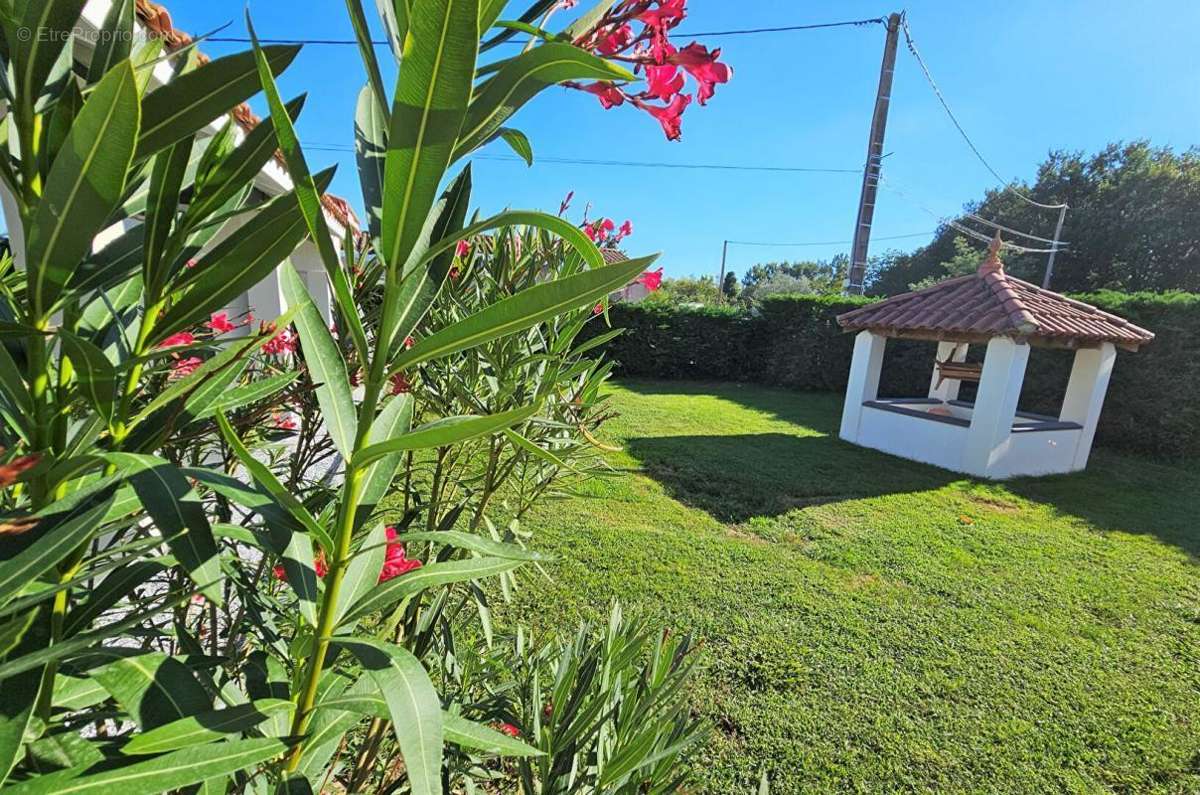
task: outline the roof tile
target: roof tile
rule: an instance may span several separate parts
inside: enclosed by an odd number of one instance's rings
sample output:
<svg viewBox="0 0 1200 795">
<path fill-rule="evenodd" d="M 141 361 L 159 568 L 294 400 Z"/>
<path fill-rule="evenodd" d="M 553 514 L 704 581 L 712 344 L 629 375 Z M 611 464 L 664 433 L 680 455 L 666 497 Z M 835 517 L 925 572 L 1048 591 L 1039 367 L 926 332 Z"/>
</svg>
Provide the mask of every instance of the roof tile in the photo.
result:
<svg viewBox="0 0 1200 795">
<path fill-rule="evenodd" d="M 870 329 L 893 334 L 916 334 L 979 336 L 1012 336 L 1043 343 L 1069 344 L 1109 342 L 1133 349 L 1152 340 L 1154 334 L 1123 319 L 1085 303 L 1039 287 L 1008 275 L 999 258 L 1000 239 L 997 235 L 986 259 L 975 274 L 954 278 L 924 289 L 896 296 L 840 315 L 837 322 L 847 331 Z"/>
</svg>

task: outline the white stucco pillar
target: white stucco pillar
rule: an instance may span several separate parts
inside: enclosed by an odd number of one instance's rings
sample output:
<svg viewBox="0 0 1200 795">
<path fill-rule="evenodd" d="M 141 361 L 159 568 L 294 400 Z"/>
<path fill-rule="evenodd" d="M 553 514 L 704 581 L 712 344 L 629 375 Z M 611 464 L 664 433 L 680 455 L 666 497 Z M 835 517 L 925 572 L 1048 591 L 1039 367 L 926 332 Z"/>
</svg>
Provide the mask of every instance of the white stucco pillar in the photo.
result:
<svg viewBox="0 0 1200 795">
<path fill-rule="evenodd" d="M 250 288 L 247 293 L 248 310 L 253 313 L 255 320 L 254 329 L 261 322 L 269 322 L 280 316 L 286 310 L 286 302 L 283 296 L 279 276 L 278 267 L 261 281 Z"/>
<path fill-rule="evenodd" d="M 886 340 L 883 336 L 864 330 L 856 335 L 839 436 L 846 441 L 857 442 L 863 401 L 873 400 L 877 397 Z"/>
<path fill-rule="evenodd" d="M 967 343 L 963 343 L 942 341 L 938 343 L 937 353 L 928 393 L 928 397 L 946 401 L 957 400 L 961 383 L 958 379 L 945 379 L 939 384 L 940 377 L 936 363 L 945 361 L 960 362 L 965 361 L 968 348 Z"/>
<path fill-rule="evenodd" d="M 1105 342 L 1100 348 L 1079 349 L 1076 353 L 1059 420 L 1079 423 L 1082 428 L 1072 467 L 1078 471 L 1086 467 L 1116 356 L 1115 345 Z"/>
<path fill-rule="evenodd" d="M 976 476 L 986 476 L 992 463 L 997 459 L 1009 442 L 1030 350 L 1029 346 L 1006 337 L 995 337 L 989 341 L 963 456 L 963 469 Z"/>
</svg>

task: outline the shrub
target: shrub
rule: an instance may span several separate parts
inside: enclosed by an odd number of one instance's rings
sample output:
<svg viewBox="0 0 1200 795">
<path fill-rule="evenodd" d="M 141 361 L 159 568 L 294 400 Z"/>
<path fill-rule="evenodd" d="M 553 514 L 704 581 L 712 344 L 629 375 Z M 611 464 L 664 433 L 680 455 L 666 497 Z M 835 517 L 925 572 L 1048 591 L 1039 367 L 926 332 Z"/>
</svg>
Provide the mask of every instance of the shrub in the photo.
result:
<svg viewBox="0 0 1200 795">
<path fill-rule="evenodd" d="M 0 257 L 0 778 L 6 792 L 321 791 L 340 787 L 427 795 L 444 790 L 446 744 L 491 756 L 538 754 L 536 749 L 459 715 L 433 684 L 428 661 L 453 641 L 457 615 L 474 601 L 488 631 L 479 581 L 541 559 L 510 534 L 469 532 L 487 521 L 488 500 L 508 479 L 518 482 L 518 512 L 570 464 L 585 467 L 579 438 L 604 418 L 597 390 L 607 371 L 575 339 L 597 303 L 641 273 L 653 257 L 608 265 L 584 232 L 558 217 L 524 210 L 470 218 L 471 166 L 450 175 L 451 164 L 497 138 L 529 157 L 528 140 L 504 122 L 550 84 L 584 78 L 657 117 L 675 138 L 685 99 L 663 108 L 634 88 L 635 74 L 599 53 L 625 53 L 620 31 L 638 17 L 654 19 L 637 39 L 660 37 L 683 17 L 681 4 L 639 0 L 589 14 L 565 36 L 499 19 L 506 3 L 428 0 L 382 5 L 384 30 L 403 59 L 391 103 L 358 0 L 348 2 L 368 77 L 354 122 L 369 230 L 338 256 L 321 198 L 331 173 L 311 174 L 292 125 L 301 102 L 283 103 L 274 81 L 299 48 L 260 46 L 251 25 L 253 50 L 209 61 L 188 45 L 173 51 L 131 35 L 137 3 L 115 2 L 92 50 L 73 52 L 79 0 L 7 3 L 0 13 L 0 89 L 6 102 L 0 161 L 13 254 Z M 289 310 L 240 337 L 221 307 L 277 269 Z M 307 237 L 315 246 L 333 289 L 333 330 L 287 258 Z M 262 88 L 272 116 L 238 138 L 231 118 L 215 136 L 204 129 Z M 253 180 L 277 151 L 294 185 L 285 195 L 260 203 Z M 706 95 L 729 74 L 701 44 L 688 53 Z M 540 238 L 541 262 L 519 278 L 512 227 Z M 534 34 L 534 45 L 481 66 L 480 54 L 519 31 Z M 433 489 L 419 467 L 444 451 L 457 465 L 437 478 L 459 493 Z M 403 514 L 388 526 L 382 501 L 400 476 Z M 150 75 L 167 67 L 176 79 L 148 91 Z M 122 234 L 97 251 L 93 241 L 119 222 Z M 363 301 L 367 278 L 381 284 L 377 303 Z M 315 477 L 312 467 L 334 462 L 337 478 Z M 631 64 L 655 57 L 640 48 L 621 57 Z M 469 445 L 489 444 L 483 470 Z M 543 0 L 521 18 L 547 20 Z M 381 746 L 397 761 L 377 769 Z"/>
<path fill-rule="evenodd" d="M 840 329 L 835 317 L 871 299 L 818 296 L 773 296 L 764 300 L 757 312 L 728 309 L 698 309 L 623 304 L 612 307 L 613 326 L 627 328 L 626 333 L 606 344 L 619 375 L 655 378 L 748 381 L 803 390 L 840 391 L 845 389 L 854 338 Z M 1076 296 L 1153 331 L 1158 337 L 1135 354 L 1121 354 L 1115 367 L 1097 437 L 1099 445 L 1164 458 L 1200 455 L 1200 355 L 1200 295 L 1185 293 L 1117 293 L 1112 291 Z M 885 396 L 922 395 L 928 387 L 934 353 L 934 343 L 889 340 L 880 391 Z M 1023 409 L 1053 413 L 1059 409 L 1070 369 L 1070 352 L 1035 348 L 1030 358 L 1021 404 Z M 970 394 L 969 385 L 964 385 L 964 398 Z"/>
</svg>

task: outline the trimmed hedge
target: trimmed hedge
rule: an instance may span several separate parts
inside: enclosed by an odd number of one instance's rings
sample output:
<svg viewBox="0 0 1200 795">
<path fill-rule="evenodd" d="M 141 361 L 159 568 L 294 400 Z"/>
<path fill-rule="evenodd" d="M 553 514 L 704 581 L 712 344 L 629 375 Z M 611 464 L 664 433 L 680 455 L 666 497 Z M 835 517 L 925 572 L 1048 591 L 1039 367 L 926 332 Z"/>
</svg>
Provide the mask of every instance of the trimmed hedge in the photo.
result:
<svg viewBox="0 0 1200 795">
<path fill-rule="evenodd" d="M 688 308 L 654 304 L 616 304 L 611 311 L 612 325 L 627 331 L 605 346 L 620 375 L 654 378 L 753 382 L 804 390 L 840 391 L 845 389 L 854 337 L 841 331 L 835 316 L 872 300 L 840 297 L 771 296 L 755 312 L 725 307 Z M 1100 293 L 1075 296 L 1153 331 L 1158 337 L 1137 354 L 1121 353 L 1118 357 L 1096 441 L 1107 447 L 1169 459 L 1200 455 L 1200 293 Z M 936 343 L 889 340 L 880 391 L 881 396 L 923 395 L 928 387 Z M 1021 401 L 1021 409 L 1056 414 L 1065 391 L 1072 355 L 1070 351 L 1035 348 L 1031 355 Z M 971 346 L 971 359 L 982 357 L 982 346 Z M 964 384 L 962 396 L 970 400 L 974 385 Z M 591 326 L 597 334 L 605 329 L 598 323 Z"/>
</svg>

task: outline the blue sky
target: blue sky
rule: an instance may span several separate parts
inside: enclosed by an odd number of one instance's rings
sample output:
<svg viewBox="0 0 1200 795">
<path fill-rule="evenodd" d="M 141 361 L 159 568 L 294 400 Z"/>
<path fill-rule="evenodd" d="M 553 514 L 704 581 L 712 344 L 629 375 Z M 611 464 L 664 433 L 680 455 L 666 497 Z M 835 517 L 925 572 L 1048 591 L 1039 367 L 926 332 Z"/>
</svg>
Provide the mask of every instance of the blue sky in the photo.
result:
<svg viewBox="0 0 1200 795">
<path fill-rule="evenodd" d="M 1005 177 L 1031 178 L 1037 164 L 1051 148 L 1094 150 L 1111 141 L 1143 137 L 1181 149 L 1200 142 L 1200 54 L 1195 45 L 1200 5 L 1192 0 L 1129 3 L 1122 0 L 1014 0 L 968 3 L 930 0 L 906 5 L 913 37 L 959 119 L 993 166 Z M 693 105 L 685 115 L 682 143 L 666 142 L 655 120 L 628 107 L 604 112 L 592 96 L 551 88 L 515 119 L 533 142 L 535 155 L 625 160 L 844 168 L 861 167 L 884 38 L 883 26 L 873 26 L 705 39 L 737 72 L 706 108 Z M 556 211 L 561 196 L 574 189 L 576 214 L 590 200 L 596 214 L 632 220 L 636 230 L 626 247 L 633 255 L 659 251 L 668 276 L 716 272 L 724 239 L 768 241 L 841 241 L 851 236 L 861 179 L 857 175 L 690 171 L 479 161 L 475 164 L 475 203 L 486 213 L 508 206 Z M 881 192 L 874 234 L 879 237 L 933 231 L 937 215 L 948 215 L 995 183 L 952 127 L 901 41 L 886 148 L 885 177 L 910 197 Z M 281 81 L 287 97 L 306 89 L 311 97 L 298 125 L 302 142 L 350 145 L 354 102 L 363 77 L 355 47 L 309 46 Z M 679 32 L 781 26 L 882 16 L 898 6 L 875 2 L 802 3 L 779 0 L 690 0 L 690 16 Z M 250 0 L 259 36 L 287 38 L 350 38 L 343 0 Z M 197 33 L 233 20 L 225 35 L 243 35 L 242 0 L 167 0 L 177 27 Z M 831 256 L 849 246 L 825 245 L 799 248 L 730 247 L 730 268 L 738 272 L 757 261 Z M 312 150 L 313 165 L 342 162 L 333 190 L 360 205 L 352 155 Z M 912 249 L 927 237 L 874 243 L 873 254 L 891 246 Z M 204 48 L 214 55 L 235 51 L 238 45 L 211 43 Z M 1049 216 L 1036 232 L 1049 236 L 1055 219 Z M 507 153 L 499 142 L 488 151 Z"/>
</svg>

